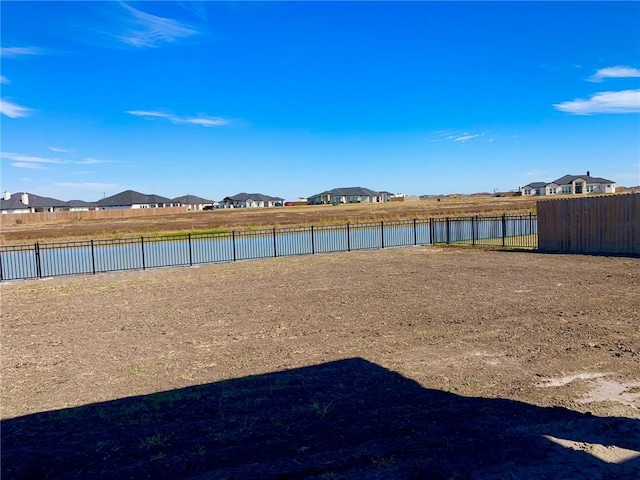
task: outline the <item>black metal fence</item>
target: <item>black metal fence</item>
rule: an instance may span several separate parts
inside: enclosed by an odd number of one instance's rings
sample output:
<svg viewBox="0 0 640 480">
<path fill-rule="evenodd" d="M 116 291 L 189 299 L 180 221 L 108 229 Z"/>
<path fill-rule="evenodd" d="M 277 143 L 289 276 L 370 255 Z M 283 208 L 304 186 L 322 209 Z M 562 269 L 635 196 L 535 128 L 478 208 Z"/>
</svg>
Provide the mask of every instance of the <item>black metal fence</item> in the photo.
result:
<svg viewBox="0 0 640 480">
<path fill-rule="evenodd" d="M 209 234 L 195 234 L 68 242 L 0 246 L 0 281 L 68 275 L 85 274 L 175 266 L 183 266 L 261 258 L 429 244 L 463 244 L 526 248 L 537 248 L 537 216 L 529 215 L 480 216 L 419 219 L 405 221 L 377 222 L 291 228 L 278 228 Z"/>
</svg>

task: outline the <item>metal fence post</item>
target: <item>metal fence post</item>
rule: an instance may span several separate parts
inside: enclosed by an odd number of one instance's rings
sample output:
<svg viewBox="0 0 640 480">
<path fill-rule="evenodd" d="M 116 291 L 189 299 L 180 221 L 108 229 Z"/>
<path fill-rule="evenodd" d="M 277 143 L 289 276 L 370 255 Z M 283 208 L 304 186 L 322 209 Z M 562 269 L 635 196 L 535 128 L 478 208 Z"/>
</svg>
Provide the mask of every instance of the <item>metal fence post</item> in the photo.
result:
<svg viewBox="0 0 640 480">
<path fill-rule="evenodd" d="M 311 246 L 312 254 L 315 254 L 314 236 L 314 227 L 312 224 L 311 229 Z"/>
<path fill-rule="evenodd" d="M 381 221 L 381 248 L 383 248 L 385 247 L 384 240 L 384 221 Z"/>
<path fill-rule="evenodd" d="M 40 248 L 39 243 L 35 242 L 35 252 L 36 270 L 37 276 L 38 278 L 42 278 L 41 265 L 40 252 Z"/>
<path fill-rule="evenodd" d="M 471 219 L 472 240 L 472 245 L 475 245 L 475 227 L 474 216 L 472 216 Z"/>
<path fill-rule="evenodd" d="M 232 241 L 233 257 L 233 261 L 236 261 L 236 243 L 235 236 L 236 238 L 235 231 L 234 229 L 232 232 Z"/>
<path fill-rule="evenodd" d="M 189 262 L 190 266 L 193 266 L 192 253 L 192 246 L 191 239 L 191 235 L 189 232 L 188 236 L 188 240 L 189 256 Z"/>
<path fill-rule="evenodd" d="M 347 250 L 350 251 L 350 226 L 348 222 L 346 226 L 347 228 Z"/>
<path fill-rule="evenodd" d="M 414 241 L 414 245 L 417 245 L 417 222 L 415 218 L 413 220 L 413 225 Z"/>
<path fill-rule="evenodd" d="M 506 232 L 506 217 L 504 213 L 502 215 L 502 244 L 503 248 L 505 246 Z"/>
<path fill-rule="evenodd" d="M 450 218 L 448 217 L 446 217 L 446 244 L 448 245 L 450 242 Z"/>
<path fill-rule="evenodd" d="M 431 216 L 429 219 L 430 241 L 430 244 L 435 244 L 435 232 L 433 219 Z"/>
<path fill-rule="evenodd" d="M 91 250 L 92 268 L 92 273 L 94 274 L 96 273 L 95 262 L 95 261 L 94 240 L 92 239 L 90 243 L 91 243 Z"/>
<path fill-rule="evenodd" d="M 144 244 L 144 237 L 141 237 L 141 249 L 142 267 L 144 271 L 146 267 L 145 265 L 145 261 Z"/>
<path fill-rule="evenodd" d="M 533 234 L 532 229 L 532 212 L 529 212 L 529 235 L 531 235 Z"/>
<path fill-rule="evenodd" d="M 276 229 L 274 226 L 273 231 L 273 243 L 274 257 L 277 257 L 277 250 L 276 233 Z"/>
<path fill-rule="evenodd" d="M 2 251 L 0 251 L 0 282 L 2 282 L 4 278 L 3 277 L 2 260 Z"/>
</svg>

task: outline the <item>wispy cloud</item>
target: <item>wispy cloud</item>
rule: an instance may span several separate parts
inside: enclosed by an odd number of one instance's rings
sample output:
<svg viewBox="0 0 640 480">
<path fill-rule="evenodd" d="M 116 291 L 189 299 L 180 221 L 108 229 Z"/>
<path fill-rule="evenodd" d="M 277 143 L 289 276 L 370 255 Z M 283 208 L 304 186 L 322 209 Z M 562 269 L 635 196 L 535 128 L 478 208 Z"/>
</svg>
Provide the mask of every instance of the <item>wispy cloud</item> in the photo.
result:
<svg viewBox="0 0 640 480">
<path fill-rule="evenodd" d="M 85 165 L 90 165 L 103 163 L 107 163 L 107 161 L 106 160 L 102 160 L 91 157 L 88 157 L 83 160 L 75 162 L 73 162 L 78 164 Z"/>
<path fill-rule="evenodd" d="M 0 83 L 3 84 L 9 84 L 11 83 L 9 79 L 6 77 L 2 75 L 0 75 Z"/>
<path fill-rule="evenodd" d="M 0 158 L 20 163 L 39 164 L 63 164 L 68 162 L 60 159 L 35 156 L 17 153 L 9 152 L 0 152 Z"/>
<path fill-rule="evenodd" d="M 11 118 L 20 118 L 28 116 L 33 110 L 30 109 L 17 104 L 12 103 L 6 100 L 0 100 L 0 113 L 7 116 Z"/>
<path fill-rule="evenodd" d="M 49 147 L 50 150 L 54 152 L 63 153 L 69 153 L 70 151 L 70 149 L 63 148 L 57 147 Z"/>
<path fill-rule="evenodd" d="M 553 105 L 556 110 L 577 115 L 586 115 L 602 113 L 635 113 L 640 112 L 640 89 L 635 90 L 609 91 L 596 93 L 590 99 L 578 99 Z"/>
<path fill-rule="evenodd" d="M 129 17 L 125 20 L 124 32 L 116 36 L 121 42 L 135 47 L 144 48 L 153 48 L 172 43 L 182 39 L 194 36 L 202 33 L 196 27 L 176 21 L 172 19 L 157 16 L 140 11 L 121 1 L 120 5 L 130 13 Z"/>
<path fill-rule="evenodd" d="M 20 162 L 15 162 L 10 164 L 11 166 L 16 168 L 33 169 L 45 169 L 45 167 L 40 164 L 36 163 Z"/>
<path fill-rule="evenodd" d="M 58 183 L 54 183 L 54 186 L 58 187 L 69 188 L 85 189 L 92 190 L 100 190 L 98 191 L 106 190 L 115 189 L 119 188 L 119 185 L 114 183 L 84 182 L 60 182 Z"/>
<path fill-rule="evenodd" d="M 21 56 L 34 55 L 44 55 L 44 50 L 40 48 L 36 47 L 0 47 L 0 57 L 13 58 Z"/>
<path fill-rule="evenodd" d="M 461 143 L 464 143 L 472 139 L 477 138 L 481 136 L 480 134 L 476 134 L 472 135 L 465 132 L 465 134 L 455 137 L 452 138 L 453 141 Z"/>
<path fill-rule="evenodd" d="M 132 110 L 125 112 L 131 115 L 144 117 L 145 118 L 161 118 L 166 119 L 175 124 L 191 124 L 209 127 L 223 126 L 229 124 L 229 120 L 219 117 L 199 116 L 195 117 L 179 116 L 173 114 L 157 111 L 152 111 Z"/>
<path fill-rule="evenodd" d="M 636 68 L 625 66 L 615 66 L 613 67 L 609 67 L 598 70 L 596 73 L 587 79 L 588 81 L 598 83 L 607 78 L 633 78 L 640 77 L 640 70 Z"/>
</svg>

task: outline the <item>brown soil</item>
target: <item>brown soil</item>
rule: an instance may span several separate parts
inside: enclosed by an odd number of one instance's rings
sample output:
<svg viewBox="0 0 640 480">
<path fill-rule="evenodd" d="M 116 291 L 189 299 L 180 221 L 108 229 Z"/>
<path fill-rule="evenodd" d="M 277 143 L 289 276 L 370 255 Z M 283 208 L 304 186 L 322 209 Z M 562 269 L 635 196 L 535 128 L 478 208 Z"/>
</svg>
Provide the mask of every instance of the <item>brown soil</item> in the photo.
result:
<svg viewBox="0 0 640 480">
<path fill-rule="evenodd" d="M 406 248 L 249 261 L 234 263 L 5 283 L 0 285 L 2 300 L 1 390 L 2 478 L 157 478 L 208 478 L 429 479 L 504 478 L 623 479 L 640 476 L 640 261 L 636 259 L 487 251 L 458 248 L 414 247 Z"/>
<path fill-rule="evenodd" d="M 219 210 L 196 212 L 186 212 L 178 214 L 109 219 L 73 219 L 50 222 L 16 225 L 3 225 L 0 234 L 1 243 L 48 242 L 57 240 L 94 239 L 182 232 L 188 232 L 306 225 L 341 224 L 348 222 L 388 221 L 430 217 L 480 214 L 525 213 L 535 210 L 536 199 L 517 197 L 445 197 L 440 200 L 434 199 L 398 203 L 392 202 L 381 204 L 356 204 L 335 206 L 314 206 L 248 209 Z"/>
</svg>

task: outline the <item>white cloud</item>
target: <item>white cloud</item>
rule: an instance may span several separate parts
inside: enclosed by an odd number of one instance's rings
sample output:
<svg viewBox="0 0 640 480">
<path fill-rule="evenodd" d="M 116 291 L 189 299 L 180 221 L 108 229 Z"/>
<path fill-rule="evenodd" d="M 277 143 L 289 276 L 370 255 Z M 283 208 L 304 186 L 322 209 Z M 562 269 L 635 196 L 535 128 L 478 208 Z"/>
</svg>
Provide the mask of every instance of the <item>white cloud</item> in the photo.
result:
<svg viewBox="0 0 640 480">
<path fill-rule="evenodd" d="M 640 70 L 632 67 L 622 66 L 615 66 L 613 67 L 609 67 L 598 70 L 596 73 L 587 79 L 589 81 L 598 83 L 607 78 L 631 78 L 640 77 Z"/>
<path fill-rule="evenodd" d="M 170 19 L 149 14 L 136 9 L 120 1 L 120 5 L 130 13 L 130 16 L 126 23 L 125 31 L 116 37 L 122 42 L 136 47 L 145 48 L 152 48 L 171 43 L 186 38 L 200 34 L 199 30 L 192 26 Z"/>
<path fill-rule="evenodd" d="M 9 84 L 11 83 L 9 79 L 6 77 L 2 75 L 0 75 L 0 83 L 3 84 Z"/>
<path fill-rule="evenodd" d="M 598 113 L 635 113 L 640 112 L 640 89 L 635 90 L 627 90 L 614 92 L 610 91 L 596 93 L 588 100 L 582 99 L 578 99 L 553 105 L 557 110 L 578 115 L 586 115 Z"/>
<path fill-rule="evenodd" d="M 480 135 L 478 134 L 473 135 L 467 134 L 465 134 L 452 139 L 457 142 L 463 143 L 475 138 L 480 137 Z"/>
<path fill-rule="evenodd" d="M 28 108 L 9 102 L 5 100 L 0 100 L 0 113 L 5 115 L 11 118 L 19 118 L 28 116 L 32 110 Z"/>
<path fill-rule="evenodd" d="M 55 152 L 62 153 L 69 153 L 70 151 L 69 149 L 56 147 L 49 147 L 50 150 Z"/>
<path fill-rule="evenodd" d="M 482 139 L 484 136 L 488 142 L 493 142 L 496 137 L 500 135 L 499 133 L 495 134 L 490 134 L 490 131 L 487 131 L 476 134 L 470 133 L 469 132 L 457 133 L 445 130 L 437 131 L 429 135 L 432 136 L 436 136 L 440 138 L 430 140 L 430 143 L 434 143 L 440 141 L 444 141 L 448 140 L 459 143 L 465 143 L 471 140 L 476 139 Z"/>
<path fill-rule="evenodd" d="M 32 180 L 32 178 L 28 177 L 24 177 L 20 178 L 21 181 L 26 182 L 31 182 Z"/>
<path fill-rule="evenodd" d="M 0 157 L 4 159 L 12 161 L 21 163 L 40 164 L 63 164 L 68 162 L 55 158 L 48 158 L 28 155 L 16 153 L 8 152 L 0 152 Z"/>
<path fill-rule="evenodd" d="M 92 157 L 88 157 L 83 160 L 75 162 L 75 163 L 83 165 L 89 165 L 102 163 L 106 163 L 106 161 L 104 160 L 100 160 Z"/>
<path fill-rule="evenodd" d="M 22 162 L 16 162 L 9 164 L 13 167 L 17 168 L 34 169 L 45 169 L 45 167 L 40 164 L 36 163 Z"/>
<path fill-rule="evenodd" d="M 213 117 L 205 116 L 191 117 L 179 116 L 168 113 L 156 111 L 151 111 L 133 110 L 125 112 L 131 115 L 144 117 L 147 118 L 163 118 L 168 120 L 175 124 L 193 124 L 207 127 L 211 127 L 227 125 L 229 122 L 228 120 L 220 117 Z"/>
<path fill-rule="evenodd" d="M 43 50 L 37 47 L 0 47 L 0 56 L 3 57 L 13 58 L 15 57 L 29 55 L 40 55 L 45 54 Z"/>
<path fill-rule="evenodd" d="M 83 182 L 60 182 L 58 183 L 54 183 L 54 186 L 58 187 L 69 188 L 73 188 L 95 190 L 100 190 L 98 191 L 114 189 L 120 188 L 118 184 L 111 183 Z"/>
</svg>

